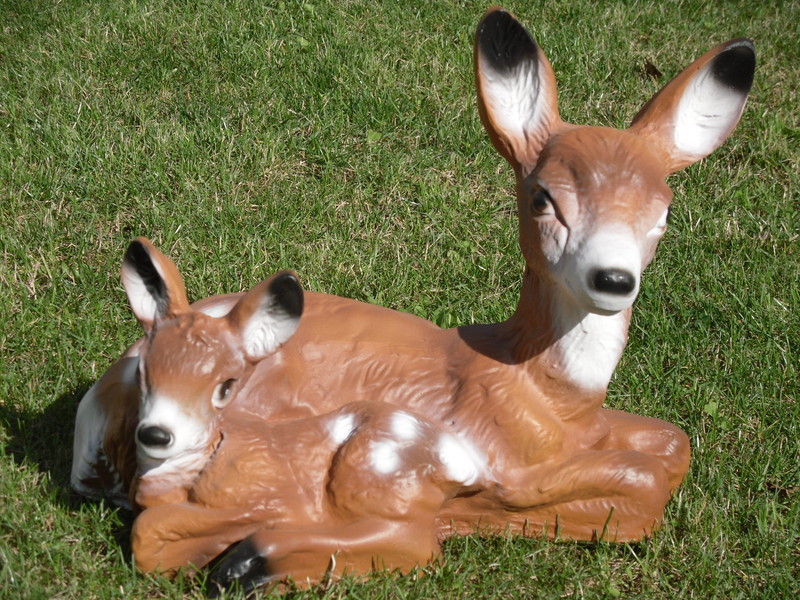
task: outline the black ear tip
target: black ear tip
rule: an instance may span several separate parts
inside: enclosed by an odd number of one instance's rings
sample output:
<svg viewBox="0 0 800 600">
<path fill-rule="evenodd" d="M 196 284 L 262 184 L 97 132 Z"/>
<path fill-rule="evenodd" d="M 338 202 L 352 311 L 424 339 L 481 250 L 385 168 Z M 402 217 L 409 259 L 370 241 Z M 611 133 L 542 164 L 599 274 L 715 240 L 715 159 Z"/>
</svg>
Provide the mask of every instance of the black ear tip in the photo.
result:
<svg viewBox="0 0 800 600">
<path fill-rule="evenodd" d="M 503 72 L 511 70 L 524 60 L 537 57 L 537 46 L 530 34 L 514 16 L 501 8 L 488 13 L 479 24 L 477 32 L 476 42 L 482 56 L 494 70 Z"/>
<path fill-rule="evenodd" d="M 158 288 L 156 281 L 160 281 L 160 277 L 145 244 L 138 239 L 134 239 L 129 245 L 124 257 L 124 263 L 135 269 L 146 283 L 154 285 Z"/>
<path fill-rule="evenodd" d="M 296 275 L 290 272 L 283 272 L 276 275 L 270 285 L 269 289 L 275 303 L 281 307 L 287 314 L 298 317 L 303 313 L 304 296 L 302 287 Z"/>
<path fill-rule="evenodd" d="M 755 48 L 751 40 L 743 38 L 729 42 L 729 46 L 714 58 L 711 67 L 715 79 L 728 87 L 744 93 L 749 92 L 753 82 L 756 63 L 756 55 Z"/>
<path fill-rule="evenodd" d="M 140 240 L 136 239 L 131 241 L 124 256 L 124 261 L 133 265 L 140 264 L 144 261 L 149 262 L 149 256 L 143 244 Z"/>
<path fill-rule="evenodd" d="M 144 243 L 139 239 L 135 239 L 129 244 L 122 263 L 135 270 L 138 275 L 157 304 L 159 314 L 166 314 L 169 304 L 168 292 L 165 283 Z"/>
<path fill-rule="evenodd" d="M 515 20 L 511 14 L 506 10 L 498 7 L 497 9 L 489 11 L 482 20 L 478 31 L 485 32 L 483 31 L 489 32 L 495 29 L 506 29 L 513 26 Z"/>
</svg>

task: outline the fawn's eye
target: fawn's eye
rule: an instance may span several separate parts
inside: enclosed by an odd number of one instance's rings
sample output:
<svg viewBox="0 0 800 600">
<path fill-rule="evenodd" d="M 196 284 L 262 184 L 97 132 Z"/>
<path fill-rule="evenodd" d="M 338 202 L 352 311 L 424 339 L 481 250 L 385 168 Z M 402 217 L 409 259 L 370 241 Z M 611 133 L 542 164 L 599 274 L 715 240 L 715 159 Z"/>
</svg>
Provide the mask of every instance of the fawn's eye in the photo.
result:
<svg viewBox="0 0 800 600">
<path fill-rule="evenodd" d="M 236 381 L 237 380 L 232 378 L 224 381 L 217 385 L 212 396 L 212 404 L 217 408 L 223 408 L 228 403 L 231 390 Z"/>
<path fill-rule="evenodd" d="M 536 215 L 546 214 L 552 207 L 552 198 L 547 190 L 541 187 L 537 187 L 533 191 L 530 205 L 532 212 Z"/>
</svg>

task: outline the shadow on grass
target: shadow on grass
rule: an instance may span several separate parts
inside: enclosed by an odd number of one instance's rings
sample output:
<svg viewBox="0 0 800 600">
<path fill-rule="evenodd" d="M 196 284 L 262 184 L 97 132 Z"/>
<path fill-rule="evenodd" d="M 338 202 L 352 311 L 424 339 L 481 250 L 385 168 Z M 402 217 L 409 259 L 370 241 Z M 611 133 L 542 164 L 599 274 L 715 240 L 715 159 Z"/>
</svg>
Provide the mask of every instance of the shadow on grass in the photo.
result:
<svg viewBox="0 0 800 600">
<path fill-rule="evenodd" d="M 48 497 L 67 512 L 78 511 L 85 503 L 94 502 L 77 494 L 70 486 L 73 434 L 78 403 L 94 382 L 87 381 L 59 397 L 42 411 L 22 410 L 12 405 L 0 404 L 0 418 L 10 438 L 6 444 L 7 454 L 20 466 L 34 467 L 47 476 L 44 480 L 49 492 Z M 133 513 L 107 503 L 108 508 L 116 513 L 118 524 L 113 531 L 113 536 L 125 555 L 126 560 L 130 560 L 130 532 L 133 521 Z"/>
<path fill-rule="evenodd" d="M 43 411 L 25 410 L 13 405 L 0 405 L 0 420 L 5 422 L 7 431 L 11 438 L 7 444 L 7 450 L 18 464 L 36 465 L 41 472 L 48 474 L 51 485 L 59 490 L 59 495 L 73 507 L 78 506 L 78 498 L 72 491 L 69 484 L 72 456 L 73 431 L 78 403 L 92 384 L 86 381 L 73 390 L 62 395 L 46 407 Z"/>
</svg>

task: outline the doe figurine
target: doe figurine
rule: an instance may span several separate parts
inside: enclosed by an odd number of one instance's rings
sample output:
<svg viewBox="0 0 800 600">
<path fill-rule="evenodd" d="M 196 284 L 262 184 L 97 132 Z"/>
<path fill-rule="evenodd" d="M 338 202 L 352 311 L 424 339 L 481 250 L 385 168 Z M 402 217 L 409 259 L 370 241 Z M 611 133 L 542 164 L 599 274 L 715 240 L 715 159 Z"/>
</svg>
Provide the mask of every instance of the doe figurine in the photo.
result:
<svg viewBox="0 0 800 600">
<path fill-rule="evenodd" d="M 480 118 L 496 150 L 510 163 L 516 177 L 520 248 L 526 263 L 517 311 L 502 323 L 443 329 L 419 317 L 329 295 L 300 291 L 293 275 L 281 274 L 246 293 L 210 298 L 190 307 L 175 266 L 143 238 L 132 243 L 122 272 L 132 307 L 147 333 L 87 392 L 78 410 L 72 481 L 79 493 L 107 494 L 140 510 L 133 529 L 133 552 L 140 568 L 170 572 L 185 566 L 202 567 L 221 555 L 212 579 L 222 588 L 238 583 L 250 587 L 294 577 L 297 581 L 319 581 L 327 571 L 365 573 L 376 565 L 407 570 L 437 557 L 442 539 L 479 530 L 576 539 L 639 540 L 659 527 L 666 503 L 687 472 L 690 454 L 687 434 L 668 422 L 603 407 L 608 385 L 626 343 L 632 304 L 666 225 L 672 194 L 664 178 L 712 153 L 728 137 L 741 116 L 753 78 L 756 52 L 748 39 L 731 39 L 701 56 L 646 103 L 626 130 L 568 124 L 559 118 L 554 74 L 546 57 L 523 26 L 509 12 L 493 7 L 481 18 L 475 38 L 474 61 Z"/>
</svg>

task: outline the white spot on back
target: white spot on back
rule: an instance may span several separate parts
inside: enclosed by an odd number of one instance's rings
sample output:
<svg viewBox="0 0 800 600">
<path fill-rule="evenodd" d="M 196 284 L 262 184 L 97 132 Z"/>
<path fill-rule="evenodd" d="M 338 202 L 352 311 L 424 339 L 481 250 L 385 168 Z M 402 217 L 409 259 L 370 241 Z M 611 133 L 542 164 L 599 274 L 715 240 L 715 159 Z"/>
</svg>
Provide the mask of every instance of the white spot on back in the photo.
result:
<svg viewBox="0 0 800 600">
<path fill-rule="evenodd" d="M 370 459 L 373 469 L 380 474 L 389 474 L 395 472 L 399 469 L 401 462 L 399 454 L 399 446 L 394 440 L 382 440 L 372 442 L 370 450 Z"/>
<path fill-rule="evenodd" d="M 399 440 L 408 441 L 416 440 L 420 433 L 420 423 L 414 416 L 402 411 L 398 411 L 392 414 L 390 425 L 392 434 Z"/>
<path fill-rule="evenodd" d="M 355 414 L 342 414 L 327 423 L 327 429 L 330 437 L 334 444 L 338 446 L 344 443 L 352 434 L 356 428 Z"/>
<path fill-rule="evenodd" d="M 442 434 L 439 440 L 437 448 L 439 459 L 446 468 L 447 476 L 453 480 L 467 485 L 471 485 L 477 482 L 480 477 L 485 474 L 485 462 L 471 444 L 460 440 L 449 434 Z"/>
</svg>

